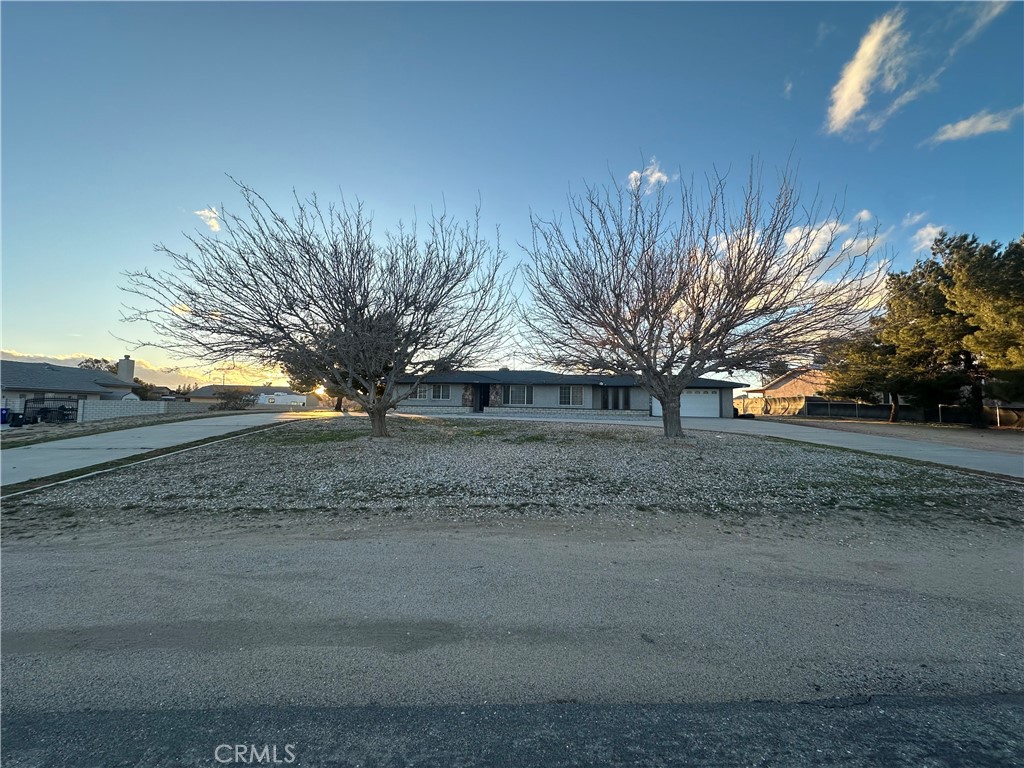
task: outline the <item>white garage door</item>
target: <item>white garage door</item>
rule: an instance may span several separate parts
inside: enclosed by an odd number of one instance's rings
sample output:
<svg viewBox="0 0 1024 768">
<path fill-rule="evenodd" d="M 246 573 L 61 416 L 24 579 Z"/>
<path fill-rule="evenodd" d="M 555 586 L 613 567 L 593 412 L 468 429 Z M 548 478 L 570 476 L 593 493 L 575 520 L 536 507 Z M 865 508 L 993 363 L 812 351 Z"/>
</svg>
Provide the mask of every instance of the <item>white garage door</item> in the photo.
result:
<svg viewBox="0 0 1024 768">
<path fill-rule="evenodd" d="M 719 389 L 686 389 L 681 398 L 681 412 L 683 417 L 720 417 L 719 398 Z M 652 398 L 652 415 L 657 417 L 662 415 L 661 403 L 656 398 Z"/>
</svg>

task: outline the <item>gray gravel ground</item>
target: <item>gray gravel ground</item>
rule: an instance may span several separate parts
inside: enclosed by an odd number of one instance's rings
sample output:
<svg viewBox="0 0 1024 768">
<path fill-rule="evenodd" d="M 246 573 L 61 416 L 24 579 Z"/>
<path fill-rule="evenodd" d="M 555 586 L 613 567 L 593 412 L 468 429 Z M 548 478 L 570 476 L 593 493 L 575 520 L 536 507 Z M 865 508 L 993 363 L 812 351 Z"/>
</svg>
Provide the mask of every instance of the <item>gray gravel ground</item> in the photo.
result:
<svg viewBox="0 0 1024 768">
<path fill-rule="evenodd" d="M 4 501 L 4 534 L 8 542 L 30 536 L 73 535 L 105 526 L 126 524 L 159 531 L 272 526 L 301 517 L 307 525 L 326 520 L 367 527 L 386 521 L 481 521 L 556 520 L 584 524 L 595 519 L 672 529 L 688 515 L 707 516 L 726 523 L 780 518 L 793 523 L 886 521 L 938 527 L 972 521 L 1012 528 L 1021 524 L 1020 485 L 949 470 L 850 452 L 739 435 L 692 432 L 678 440 L 667 440 L 653 430 L 626 426 L 516 422 L 392 420 L 393 440 L 373 440 L 363 417 L 304 422 Z"/>
</svg>

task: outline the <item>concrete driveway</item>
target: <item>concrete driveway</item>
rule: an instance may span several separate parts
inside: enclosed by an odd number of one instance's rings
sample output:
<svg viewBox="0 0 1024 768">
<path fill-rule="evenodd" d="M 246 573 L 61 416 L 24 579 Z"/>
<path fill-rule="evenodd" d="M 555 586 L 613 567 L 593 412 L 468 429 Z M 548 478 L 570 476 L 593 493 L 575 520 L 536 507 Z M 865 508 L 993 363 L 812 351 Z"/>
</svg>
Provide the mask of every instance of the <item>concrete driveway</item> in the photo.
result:
<svg viewBox="0 0 1024 768">
<path fill-rule="evenodd" d="M 1024 479 L 1024 453 L 982 450 L 910 439 L 886 437 L 827 429 L 794 423 L 790 424 L 753 419 L 688 418 L 683 420 L 683 431 L 691 430 L 736 433 L 791 440 L 919 461 Z M 459 415 L 455 418 L 511 419 L 533 421 L 551 421 L 632 425 L 662 429 L 661 419 L 636 417 L 581 418 L 528 416 L 508 416 L 487 413 Z"/>
<path fill-rule="evenodd" d="M 85 468 L 158 450 L 256 427 L 309 417 L 314 414 L 291 412 L 252 412 L 221 417 L 205 418 L 122 430 L 59 440 L 18 448 L 9 448 L 0 452 L 0 484 L 9 485 Z"/>
</svg>

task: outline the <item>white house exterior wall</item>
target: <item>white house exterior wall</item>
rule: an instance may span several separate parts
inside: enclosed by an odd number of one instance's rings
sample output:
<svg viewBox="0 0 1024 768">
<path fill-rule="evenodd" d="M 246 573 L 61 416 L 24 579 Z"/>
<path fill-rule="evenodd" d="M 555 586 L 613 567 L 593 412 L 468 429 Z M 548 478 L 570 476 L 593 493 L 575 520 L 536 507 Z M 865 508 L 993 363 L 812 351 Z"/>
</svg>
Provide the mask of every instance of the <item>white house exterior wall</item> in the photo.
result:
<svg viewBox="0 0 1024 768">
<path fill-rule="evenodd" d="M 486 406 L 486 410 L 497 410 L 501 408 L 538 409 L 558 409 L 570 411 L 600 410 L 600 388 L 590 384 L 569 386 L 581 386 L 583 390 L 583 403 L 577 406 L 560 405 L 560 384 L 532 385 L 533 393 L 533 402 L 529 405 L 522 404 L 516 405 Z M 463 397 L 464 385 L 453 383 L 451 387 L 451 396 L 449 400 L 428 399 L 404 399 L 398 408 L 405 411 L 422 409 L 445 408 L 459 408 L 464 407 Z M 629 387 L 630 407 L 627 412 L 636 412 L 649 413 L 651 399 L 649 394 L 640 387 Z M 409 392 L 409 388 L 404 388 L 401 393 Z"/>
<path fill-rule="evenodd" d="M 282 393 L 276 393 L 272 394 L 262 394 L 258 396 L 257 404 L 262 405 L 296 405 L 305 407 L 307 403 L 307 399 L 305 395 L 293 395 Z"/>
<path fill-rule="evenodd" d="M 732 389 L 723 389 L 695 388 L 686 390 L 681 397 L 681 415 L 685 418 L 714 418 L 721 417 L 732 418 Z M 652 402 L 651 416 L 661 417 L 662 413 L 661 403 L 655 398 Z"/>
</svg>

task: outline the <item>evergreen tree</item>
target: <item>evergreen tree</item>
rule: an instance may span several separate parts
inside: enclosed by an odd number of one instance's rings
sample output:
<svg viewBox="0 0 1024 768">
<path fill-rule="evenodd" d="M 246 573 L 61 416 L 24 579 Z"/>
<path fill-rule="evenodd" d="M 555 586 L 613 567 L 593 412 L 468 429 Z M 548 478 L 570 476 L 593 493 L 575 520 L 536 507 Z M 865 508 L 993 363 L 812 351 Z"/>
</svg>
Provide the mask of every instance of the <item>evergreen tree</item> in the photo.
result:
<svg viewBox="0 0 1024 768">
<path fill-rule="evenodd" d="M 952 284 L 952 277 L 941 260 L 934 256 L 916 263 L 909 272 L 890 274 L 885 318 L 880 331 L 880 340 L 894 348 L 893 364 L 908 375 L 908 394 L 915 403 L 925 407 L 964 400 L 970 409 L 973 424 L 982 424 L 981 382 L 984 375 L 974 355 L 965 345 L 965 337 L 977 330 L 966 317 L 949 306 L 944 290 Z M 965 399 L 960 394 L 965 388 L 970 392 Z"/>
<path fill-rule="evenodd" d="M 975 236 L 961 235 L 950 236 L 943 233 L 934 243 L 932 251 L 940 259 L 950 279 L 941 287 L 949 309 L 959 315 L 971 329 L 962 340 L 962 344 L 976 359 L 983 376 L 990 382 L 991 395 L 1010 401 L 1024 400 L 1024 235 L 1003 248 L 997 243 L 981 245 Z"/>
<path fill-rule="evenodd" d="M 891 405 L 889 422 L 893 423 L 899 420 L 900 395 L 905 397 L 915 389 L 914 383 L 917 372 L 907 360 L 900 360 L 896 353 L 896 346 L 882 342 L 881 333 L 884 323 L 882 317 L 871 320 L 871 327 L 847 339 L 826 345 L 822 351 L 825 360 L 824 371 L 828 374 L 831 384 L 824 394 L 829 397 L 848 398 L 863 402 L 879 404 L 882 394 L 888 395 Z"/>
</svg>

